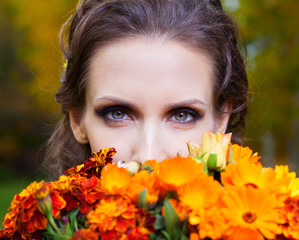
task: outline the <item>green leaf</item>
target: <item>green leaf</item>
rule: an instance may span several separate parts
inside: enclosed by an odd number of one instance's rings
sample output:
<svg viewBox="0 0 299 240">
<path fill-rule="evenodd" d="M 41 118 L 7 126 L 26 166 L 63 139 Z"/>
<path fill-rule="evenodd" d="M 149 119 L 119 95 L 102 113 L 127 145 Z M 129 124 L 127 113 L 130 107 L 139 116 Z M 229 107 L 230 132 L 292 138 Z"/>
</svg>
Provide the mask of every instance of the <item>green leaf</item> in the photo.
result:
<svg viewBox="0 0 299 240">
<path fill-rule="evenodd" d="M 189 156 L 191 157 L 198 163 L 202 162 L 203 164 L 204 162 L 203 160 L 202 157 Z"/>
<path fill-rule="evenodd" d="M 230 154 L 229 163 L 236 163 L 232 160 L 233 158 L 233 151 L 231 146 L 229 146 L 229 150 Z"/>
<path fill-rule="evenodd" d="M 155 215 L 156 218 L 155 227 L 156 230 L 159 230 L 165 227 L 165 221 L 163 217 L 164 216 L 162 216 L 159 214 Z"/>
<path fill-rule="evenodd" d="M 172 199 L 178 200 L 179 199 L 178 195 L 176 191 L 168 191 L 165 197 L 165 200 Z M 165 204 L 165 201 L 164 202 Z"/>
<path fill-rule="evenodd" d="M 147 189 L 144 189 L 143 192 L 142 190 L 138 196 L 138 202 L 137 204 L 138 208 L 142 208 L 147 209 L 146 200 L 146 195 Z"/>
<path fill-rule="evenodd" d="M 165 212 L 165 219 L 166 229 L 169 234 L 169 235 L 171 238 L 172 239 L 178 239 L 178 238 L 180 235 L 180 223 L 181 223 L 180 219 L 175 210 L 172 206 L 170 202 L 166 199 L 164 202 Z"/>
<path fill-rule="evenodd" d="M 217 154 L 212 154 L 212 152 L 209 156 L 208 160 L 207 165 L 209 171 L 214 171 L 216 169 L 217 165 Z"/>
<path fill-rule="evenodd" d="M 161 231 L 164 236 L 167 240 L 172 240 L 172 239 L 167 231 L 163 230 Z"/>
</svg>

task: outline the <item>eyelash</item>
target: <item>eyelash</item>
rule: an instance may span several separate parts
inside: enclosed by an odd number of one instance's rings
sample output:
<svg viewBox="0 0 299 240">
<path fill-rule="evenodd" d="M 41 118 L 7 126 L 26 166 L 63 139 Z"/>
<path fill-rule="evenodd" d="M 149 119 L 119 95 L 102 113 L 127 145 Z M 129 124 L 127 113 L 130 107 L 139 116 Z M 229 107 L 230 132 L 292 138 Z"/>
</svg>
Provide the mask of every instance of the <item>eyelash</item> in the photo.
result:
<svg viewBox="0 0 299 240">
<path fill-rule="evenodd" d="M 124 116 L 127 116 L 127 119 L 125 119 L 126 120 L 130 120 L 132 119 L 130 115 L 130 110 L 125 107 L 125 106 L 118 105 L 114 105 L 112 106 L 104 107 L 103 109 L 99 110 L 96 111 L 96 114 L 102 118 L 105 122 L 110 123 L 115 123 L 119 122 L 124 121 L 124 120 L 123 118 L 119 119 L 113 119 L 111 115 L 109 118 L 109 114 L 112 114 L 118 112 L 118 111 L 124 114 Z"/>
<path fill-rule="evenodd" d="M 110 123 L 120 123 L 123 121 L 130 120 L 134 119 L 131 116 L 131 110 L 124 106 L 118 105 L 111 105 L 113 106 L 104 107 L 100 110 L 96 110 L 96 114 L 104 120 L 105 122 Z M 204 116 L 199 112 L 198 111 L 188 107 L 180 107 L 182 108 L 177 108 L 170 111 L 169 112 L 168 116 L 167 121 L 171 122 L 175 124 L 180 124 L 184 125 L 188 124 L 192 124 L 199 120 Z M 186 115 L 187 119 L 191 116 L 192 119 L 187 121 L 180 121 L 176 119 L 175 119 L 177 114 L 178 115 L 182 113 Z M 120 119 L 116 119 L 111 116 L 114 113 L 118 112 L 118 111 L 123 114 L 124 114 L 124 117 Z"/>
<path fill-rule="evenodd" d="M 175 123 L 178 124 L 192 124 L 201 119 L 202 117 L 203 119 L 203 115 L 199 112 L 191 108 L 187 107 L 181 107 L 183 108 L 178 108 L 171 111 L 169 115 L 171 116 L 167 120 Z M 175 118 L 175 115 L 181 114 L 181 113 L 185 114 L 185 115 L 188 119 L 188 115 L 192 117 L 192 119 L 187 121 L 180 121 L 176 119 L 172 119 L 170 118 Z"/>
</svg>

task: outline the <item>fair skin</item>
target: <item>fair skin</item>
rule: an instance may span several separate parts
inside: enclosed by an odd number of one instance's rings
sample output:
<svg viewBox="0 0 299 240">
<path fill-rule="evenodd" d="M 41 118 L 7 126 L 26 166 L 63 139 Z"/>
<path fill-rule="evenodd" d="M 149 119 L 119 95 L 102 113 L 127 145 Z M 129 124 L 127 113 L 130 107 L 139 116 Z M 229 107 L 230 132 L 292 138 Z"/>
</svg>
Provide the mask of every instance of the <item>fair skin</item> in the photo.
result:
<svg viewBox="0 0 299 240">
<path fill-rule="evenodd" d="M 105 147 L 116 147 L 117 153 L 114 157 L 114 161 L 143 161 L 151 159 L 161 160 L 174 157 L 178 154 L 186 156 L 188 152 L 186 144 L 189 140 L 199 144 L 204 133 L 208 130 L 214 132 L 225 132 L 230 114 L 215 114 L 212 103 L 212 63 L 207 55 L 175 41 L 165 40 L 152 40 L 141 38 L 136 38 L 113 43 L 98 50 L 91 60 L 89 76 L 86 92 L 86 105 L 80 118 L 74 111 L 70 109 L 70 117 L 71 127 L 77 141 L 83 144 L 89 143 L 94 153 Z"/>
</svg>

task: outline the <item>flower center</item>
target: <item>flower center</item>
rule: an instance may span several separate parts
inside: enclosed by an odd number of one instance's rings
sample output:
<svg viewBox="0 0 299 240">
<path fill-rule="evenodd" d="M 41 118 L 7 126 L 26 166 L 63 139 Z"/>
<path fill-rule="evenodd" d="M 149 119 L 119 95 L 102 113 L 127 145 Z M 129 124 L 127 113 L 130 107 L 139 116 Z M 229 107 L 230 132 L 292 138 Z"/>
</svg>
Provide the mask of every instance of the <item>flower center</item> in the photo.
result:
<svg viewBox="0 0 299 240">
<path fill-rule="evenodd" d="M 243 214 L 242 217 L 245 222 L 249 223 L 253 223 L 257 218 L 256 214 L 251 212 L 247 212 Z"/>
<path fill-rule="evenodd" d="M 245 186 L 247 187 L 251 187 L 255 189 L 259 188 L 258 187 L 256 184 L 252 183 L 246 183 Z"/>
</svg>

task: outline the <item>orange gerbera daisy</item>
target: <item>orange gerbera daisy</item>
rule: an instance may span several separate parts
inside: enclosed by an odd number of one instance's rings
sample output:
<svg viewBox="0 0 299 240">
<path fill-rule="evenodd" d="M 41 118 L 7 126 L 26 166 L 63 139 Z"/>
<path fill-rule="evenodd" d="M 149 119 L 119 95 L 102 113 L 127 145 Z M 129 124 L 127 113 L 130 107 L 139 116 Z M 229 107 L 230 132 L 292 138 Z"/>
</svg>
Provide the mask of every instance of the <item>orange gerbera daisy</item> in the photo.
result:
<svg viewBox="0 0 299 240">
<path fill-rule="evenodd" d="M 278 225 L 283 223 L 283 220 L 280 216 L 279 208 L 278 208 L 280 204 L 276 197 L 276 195 L 265 190 L 257 188 L 249 187 L 242 186 L 242 187 L 231 189 L 222 196 L 222 200 L 224 205 L 220 210 L 223 215 L 233 230 L 233 234 L 237 234 L 240 229 L 249 229 L 253 231 L 254 235 L 259 235 L 260 232 L 265 238 L 270 239 L 274 239 L 276 235 L 281 233 L 281 227 Z M 237 237 L 234 239 L 243 239 L 240 235 L 239 238 Z"/>
<path fill-rule="evenodd" d="M 131 176 L 130 176 L 128 171 L 124 168 L 119 168 L 117 164 L 108 164 L 102 171 L 101 185 L 103 190 L 107 193 L 113 195 L 119 194 L 120 195 L 125 194 L 131 182 Z"/>
<path fill-rule="evenodd" d="M 203 174 L 203 164 L 201 163 L 197 163 L 194 159 L 190 157 L 185 158 L 183 157 L 177 156 L 171 159 L 167 159 L 163 160 L 160 164 L 159 171 L 158 175 L 157 175 L 162 186 L 168 190 L 176 190 L 178 187 L 191 182 L 201 174 Z"/>
<path fill-rule="evenodd" d="M 109 163 L 112 163 L 112 158 L 113 156 L 116 152 L 114 148 L 104 148 L 98 152 L 94 152 L 92 156 L 82 164 L 69 169 L 65 171 L 65 174 L 69 176 L 73 176 L 77 174 L 90 178 L 90 177 L 95 176 L 100 177 L 102 168 Z"/>
</svg>

